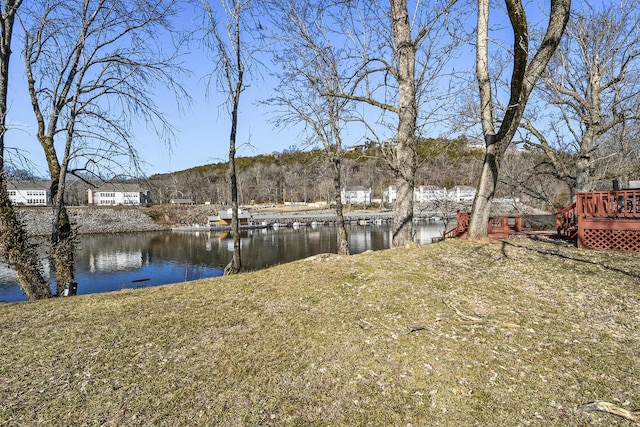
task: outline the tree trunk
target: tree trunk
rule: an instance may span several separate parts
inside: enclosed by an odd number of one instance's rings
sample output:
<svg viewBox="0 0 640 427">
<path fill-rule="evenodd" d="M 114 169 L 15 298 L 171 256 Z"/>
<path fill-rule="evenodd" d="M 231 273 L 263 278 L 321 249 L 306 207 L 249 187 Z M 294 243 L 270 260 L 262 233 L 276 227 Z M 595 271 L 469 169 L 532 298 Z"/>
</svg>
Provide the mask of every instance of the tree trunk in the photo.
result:
<svg viewBox="0 0 640 427">
<path fill-rule="evenodd" d="M 7 190 L 7 181 L 4 172 L 4 139 L 6 130 L 7 97 L 9 81 L 9 71 L 12 36 L 15 14 L 22 1 L 6 0 L 3 5 L 0 22 L 1 27 L 0 44 L 0 250 L 8 264 L 17 275 L 19 283 L 29 301 L 50 297 L 51 293 L 49 286 L 42 273 L 40 263 L 35 248 L 29 243 L 27 234 L 9 198 Z"/>
<path fill-rule="evenodd" d="M 57 286 L 57 296 L 75 295 L 77 288 L 72 285 L 75 281 L 75 270 L 74 266 L 75 250 L 74 234 L 64 199 L 67 173 L 71 147 L 73 141 L 75 122 L 75 114 L 72 114 L 68 124 L 67 135 L 62 164 L 58 162 L 53 143 L 46 152 L 51 176 L 51 191 L 53 202 L 53 215 L 51 241 L 52 261 L 56 274 Z M 52 138 L 43 138 L 43 141 L 53 142 Z M 68 286 L 71 293 L 67 294 L 64 289 Z"/>
<path fill-rule="evenodd" d="M 230 177 L 231 193 L 231 207 L 232 211 L 231 232 L 233 243 L 233 249 L 232 258 L 225 268 L 224 271 L 224 275 L 236 274 L 240 272 L 241 268 L 241 250 L 239 224 L 238 211 L 238 202 L 237 177 L 235 163 L 235 147 L 234 150 L 234 157 L 230 157 L 229 173 Z"/>
<path fill-rule="evenodd" d="M 581 192 L 590 191 L 592 186 L 591 179 L 593 175 L 591 165 L 590 156 L 585 154 L 580 153 L 578 159 L 576 163 L 576 182 L 575 193 Z"/>
<path fill-rule="evenodd" d="M 594 147 L 594 138 L 592 129 L 587 129 L 581 141 L 578 156 L 576 163 L 576 170 L 575 193 L 589 191 L 591 191 L 593 186 L 593 162 L 591 157 Z"/>
<path fill-rule="evenodd" d="M 499 159 L 500 157 L 495 154 L 496 144 L 490 144 L 487 148 L 476 194 L 473 204 L 471 218 L 468 230 L 468 238 L 475 240 L 480 240 L 487 237 L 488 227 L 492 204 L 498 179 L 498 173 L 500 165 Z"/>
<path fill-rule="evenodd" d="M 394 210 L 393 229 L 393 247 L 399 247 L 404 246 L 413 241 L 413 196 L 415 184 L 416 160 L 415 148 L 416 144 L 417 107 L 415 81 L 415 44 L 411 37 L 411 30 L 409 22 L 406 0 L 393 0 L 391 4 L 393 29 L 396 47 L 399 100 L 397 144 L 395 150 L 395 156 L 392 167 L 396 177 L 397 198 Z"/>
<path fill-rule="evenodd" d="M 56 275 L 57 287 L 57 296 L 65 295 L 65 287 L 75 282 L 74 259 L 75 261 L 75 244 L 73 231 L 66 207 L 62 200 L 64 194 L 58 193 L 54 199 L 53 218 L 51 241 L 51 258 Z"/>
<path fill-rule="evenodd" d="M 336 214 L 339 227 L 339 231 L 337 235 L 338 249 L 338 255 L 349 255 L 350 253 L 348 243 L 348 233 L 346 229 L 341 196 L 341 159 L 338 153 L 332 155 L 332 162 L 334 166 L 334 183 L 336 210 Z"/>
<path fill-rule="evenodd" d="M 224 271 L 224 275 L 237 274 L 241 269 L 241 251 L 239 225 L 238 210 L 238 202 L 237 179 L 235 160 L 235 143 L 232 148 L 230 145 L 229 171 L 231 190 L 231 206 L 232 212 L 231 233 L 233 241 L 233 251 L 232 258 L 225 268 Z"/>
<path fill-rule="evenodd" d="M 395 202 L 392 229 L 392 243 L 394 247 L 400 247 L 405 246 L 413 241 L 413 210 L 414 206 L 413 202 L 414 182 L 410 182 L 405 178 L 400 178 L 396 180 L 397 198 Z"/>
<path fill-rule="evenodd" d="M 501 160 L 519 127 L 529 96 L 536 82 L 547 65 L 560 42 L 569 17 L 571 0 L 552 0 L 548 27 L 538 50 L 530 61 L 528 22 L 523 5 L 520 0 L 505 0 L 514 38 L 513 43 L 513 65 L 510 86 L 510 97 L 508 105 L 497 133 L 495 129 L 494 104 L 491 92 L 491 80 L 489 72 L 489 51 L 488 47 L 489 33 L 489 0 L 478 0 L 478 12 L 476 50 L 476 75 L 479 87 L 481 123 L 486 146 L 485 158 L 470 219 L 468 234 L 470 239 L 482 239 L 488 236 L 488 222 L 498 179 Z"/>
<path fill-rule="evenodd" d="M 238 189 L 235 157 L 236 155 L 236 140 L 239 102 L 242 89 L 242 70 L 239 66 L 239 75 L 233 96 L 232 123 L 230 136 L 229 153 L 229 174 L 231 194 L 232 214 L 231 232 L 233 240 L 233 252 L 232 259 L 225 268 L 224 275 L 236 274 L 240 272 L 242 267 L 241 258 L 241 245 L 239 228 L 238 207 Z"/>
<path fill-rule="evenodd" d="M 44 131 L 45 127 L 43 117 L 37 104 L 33 103 L 34 110 L 38 119 L 39 129 L 38 137 L 43 148 L 47 162 L 51 180 L 50 190 L 53 203 L 52 210 L 52 220 L 50 240 L 51 249 L 50 258 L 51 265 L 55 273 L 57 285 L 57 296 L 66 295 L 65 288 L 75 282 L 75 250 L 74 233 L 64 201 L 64 195 L 66 184 L 67 164 L 69 160 L 75 122 L 70 118 L 68 126 L 66 144 L 64 150 L 63 160 L 61 166 L 53 141 L 54 125 L 50 125 L 50 130 L 46 135 Z M 51 123 L 56 123 L 54 118 Z"/>
</svg>

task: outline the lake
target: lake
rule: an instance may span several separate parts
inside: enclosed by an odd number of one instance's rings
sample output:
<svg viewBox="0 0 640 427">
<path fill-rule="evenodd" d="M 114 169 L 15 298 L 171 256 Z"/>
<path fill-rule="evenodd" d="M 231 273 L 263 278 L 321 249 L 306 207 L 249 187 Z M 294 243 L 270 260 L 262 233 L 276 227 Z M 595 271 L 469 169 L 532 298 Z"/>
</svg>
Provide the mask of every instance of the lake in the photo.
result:
<svg viewBox="0 0 640 427">
<path fill-rule="evenodd" d="M 208 231 L 173 231 L 80 236 L 76 260 L 76 280 L 78 284 L 78 294 L 114 291 L 126 288 L 147 287 L 220 276 L 232 256 L 233 242 L 229 234 Z M 248 230 L 242 232 L 241 242 L 243 266 L 246 271 L 253 271 L 327 252 L 337 253 L 336 226 L 319 226 L 314 228 L 310 227 Z M 391 228 L 387 225 L 355 226 L 348 226 L 350 252 L 355 254 L 370 250 L 388 249 L 391 245 Z M 26 297 L 17 283 L 16 276 L 4 263 L 0 261 L 0 301 L 8 302 L 25 301 Z M 442 223 L 417 223 L 415 227 L 415 241 L 421 244 L 431 243 L 433 237 L 442 236 L 443 227 Z M 48 265 L 43 249 L 41 256 L 46 270 Z"/>
</svg>

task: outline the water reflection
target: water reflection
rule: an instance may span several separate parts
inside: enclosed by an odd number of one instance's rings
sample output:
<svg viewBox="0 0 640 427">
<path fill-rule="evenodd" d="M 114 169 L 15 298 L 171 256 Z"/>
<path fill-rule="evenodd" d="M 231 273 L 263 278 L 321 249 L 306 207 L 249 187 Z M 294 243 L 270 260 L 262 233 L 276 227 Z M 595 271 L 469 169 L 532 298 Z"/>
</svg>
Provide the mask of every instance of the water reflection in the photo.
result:
<svg viewBox="0 0 640 427">
<path fill-rule="evenodd" d="M 228 233 L 193 232 L 151 232 L 113 235 L 101 235 L 81 236 L 76 259 L 76 280 L 79 284 L 78 294 L 113 291 L 125 288 L 143 287 L 194 280 L 222 275 L 224 267 L 231 259 L 233 243 Z M 310 227 L 250 230 L 242 232 L 241 243 L 244 268 L 250 271 L 292 261 L 325 252 L 337 252 L 336 227 L 321 226 L 316 228 Z M 386 249 L 391 246 L 391 229 L 387 226 L 352 226 L 348 228 L 351 253 L 355 254 L 370 250 Z M 15 275 L 5 264 L 0 262 L 0 301 L 24 301 L 25 296 L 17 284 Z M 416 226 L 415 240 L 422 244 L 430 243 L 432 238 L 441 235 L 443 228 L 441 224 L 424 224 Z M 46 248 L 42 245 L 41 256 L 45 262 Z"/>
</svg>

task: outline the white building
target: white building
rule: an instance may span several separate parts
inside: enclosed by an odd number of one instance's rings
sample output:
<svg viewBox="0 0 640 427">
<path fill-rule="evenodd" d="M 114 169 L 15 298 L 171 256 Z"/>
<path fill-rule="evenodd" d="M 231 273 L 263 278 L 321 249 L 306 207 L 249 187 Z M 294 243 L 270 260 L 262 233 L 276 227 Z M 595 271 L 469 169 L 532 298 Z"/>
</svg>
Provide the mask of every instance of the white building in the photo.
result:
<svg viewBox="0 0 640 427">
<path fill-rule="evenodd" d="M 138 184 L 122 183 L 105 183 L 96 188 L 87 190 L 88 202 L 89 205 L 105 206 L 130 205 L 138 205 L 150 203 L 149 191 L 141 189 Z"/>
<path fill-rule="evenodd" d="M 441 188 L 434 186 L 420 186 L 414 189 L 414 202 L 421 203 L 426 203 L 435 201 L 444 200 L 447 196 L 447 192 L 446 188 Z"/>
<path fill-rule="evenodd" d="M 457 186 L 447 191 L 447 197 L 451 199 L 451 200 L 455 202 L 466 203 L 466 202 L 470 203 L 474 200 L 476 193 L 476 188 L 468 186 Z"/>
<path fill-rule="evenodd" d="M 9 198 L 14 205 L 35 206 L 47 206 L 52 204 L 50 186 L 50 181 L 45 181 L 25 180 L 23 181 L 8 181 L 7 188 Z"/>
<path fill-rule="evenodd" d="M 435 187 L 437 186 L 420 186 L 414 189 L 414 201 L 417 203 L 427 203 L 437 201 L 441 201 L 446 199 L 454 202 L 463 203 L 472 203 L 475 197 L 476 191 L 475 187 L 465 186 L 457 186 L 450 189 Z M 397 199 L 397 189 L 393 186 L 389 186 L 388 190 L 383 192 L 383 201 L 386 203 L 394 203 Z"/>
<path fill-rule="evenodd" d="M 388 190 L 383 191 L 383 203 L 394 203 L 397 199 L 397 190 L 395 186 L 389 186 Z"/>
<path fill-rule="evenodd" d="M 372 189 L 370 188 L 367 189 L 359 187 L 361 188 L 345 189 L 344 187 L 341 191 L 341 200 L 342 204 L 357 205 L 357 204 L 370 205 L 372 200 Z"/>
</svg>

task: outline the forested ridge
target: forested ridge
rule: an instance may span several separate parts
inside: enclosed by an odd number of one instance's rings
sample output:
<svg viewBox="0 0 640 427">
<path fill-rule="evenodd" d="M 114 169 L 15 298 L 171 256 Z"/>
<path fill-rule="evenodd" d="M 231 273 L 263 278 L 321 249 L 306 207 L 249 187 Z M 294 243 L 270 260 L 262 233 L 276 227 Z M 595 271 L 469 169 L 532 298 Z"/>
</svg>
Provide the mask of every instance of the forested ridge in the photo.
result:
<svg viewBox="0 0 640 427">
<path fill-rule="evenodd" d="M 241 157 L 237 158 L 240 204 L 326 201 L 333 199 L 332 176 L 331 166 L 326 150 L 317 148 L 302 150 L 293 147 L 280 153 Z M 429 185 L 448 188 L 459 186 L 476 186 L 484 153 L 483 149 L 473 144 L 466 138 L 450 139 L 422 139 L 418 145 L 417 153 L 420 160 L 416 180 L 417 185 Z M 230 198 L 226 162 L 217 162 L 171 173 L 153 175 L 149 179 L 153 203 L 168 203 L 173 199 L 189 199 L 196 203 L 226 204 Z M 551 176 L 533 171 L 542 159 L 541 153 L 515 149 L 510 151 L 505 165 L 513 172 L 500 183 L 499 196 L 519 197 L 533 206 L 544 208 L 553 208 L 564 205 L 567 201 L 567 192 L 562 184 Z M 363 187 L 371 188 L 375 199 L 381 199 L 384 191 L 394 184 L 392 174 L 386 163 L 384 148 L 370 143 L 343 152 L 343 182 L 345 188 Z"/>
</svg>

